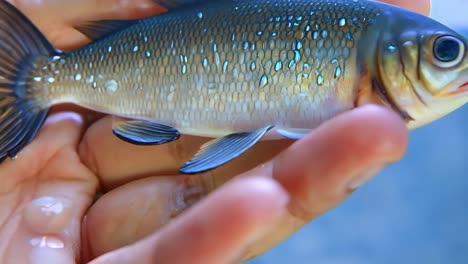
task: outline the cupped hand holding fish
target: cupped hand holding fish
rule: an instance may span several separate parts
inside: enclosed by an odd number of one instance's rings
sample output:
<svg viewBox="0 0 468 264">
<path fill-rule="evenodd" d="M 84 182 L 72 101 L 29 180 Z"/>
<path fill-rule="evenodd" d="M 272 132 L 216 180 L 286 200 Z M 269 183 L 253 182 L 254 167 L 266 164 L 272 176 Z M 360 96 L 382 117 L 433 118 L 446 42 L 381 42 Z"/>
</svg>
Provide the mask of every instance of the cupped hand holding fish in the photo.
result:
<svg viewBox="0 0 468 264">
<path fill-rule="evenodd" d="M 99 263 L 230 263 L 253 257 L 267 250 L 313 219 L 333 208 L 382 167 L 401 158 L 406 146 L 406 128 L 400 117 L 388 110 L 374 106 L 366 106 L 341 115 L 327 122 L 303 139 L 292 144 L 288 141 L 266 141 L 236 160 L 216 170 L 195 176 L 174 175 L 182 161 L 187 160 L 206 138 L 184 136 L 179 140 L 165 145 L 143 148 L 127 144 L 110 135 L 111 118 L 103 118 L 91 124 L 74 113 L 56 113 L 50 116 L 36 138 L 21 154 L 21 159 L 5 161 L 0 167 L 2 178 L 0 202 L 0 263 L 71 263 L 77 260 Z M 26 0 L 15 0 L 15 4 L 27 14 L 31 14 L 43 31 L 57 37 L 55 44 L 63 48 L 83 41 L 82 36 L 71 27 L 84 17 L 100 18 L 104 19 L 143 16 L 158 10 L 150 1 L 80 1 L 80 6 L 65 5 L 63 1 L 43 1 L 39 6 L 32 5 Z M 429 1 L 420 1 L 419 11 L 427 12 Z M 46 6 L 50 13 L 36 12 Z M 97 192 L 105 193 L 93 203 Z M 403 6 L 416 2 L 398 1 Z M 68 11 L 56 7 L 74 8 Z M 132 10 L 128 15 L 122 10 Z M 70 18 L 62 14 L 74 14 Z M 108 3 L 98 7 L 94 5 Z"/>
</svg>

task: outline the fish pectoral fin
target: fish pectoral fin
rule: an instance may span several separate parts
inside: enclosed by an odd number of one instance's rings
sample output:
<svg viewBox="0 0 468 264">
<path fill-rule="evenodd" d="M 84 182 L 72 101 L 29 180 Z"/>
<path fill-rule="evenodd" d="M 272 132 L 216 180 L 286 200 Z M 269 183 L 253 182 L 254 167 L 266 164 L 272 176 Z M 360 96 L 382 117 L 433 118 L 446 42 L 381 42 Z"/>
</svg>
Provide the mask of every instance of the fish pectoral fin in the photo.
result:
<svg viewBox="0 0 468 264">
<path fill-rule="evenodd" d="M 77 30 L 92 40 L 96 40 L 116 32 L 124 29 L 138 22 L 140 20 L 136 19 L 137 20 L 111 20 L 89 21 L 74 27 Z"/>
<path fill-rule="evenodd" d="M 185 174 L 191 174 L 200 173 L 220 166 L 230 161 L 239 156 L 250 148 L 260 140 L 273 126 L 268 126 L 261 129 L 249 132 L 236 133 L 228 135 L 227 136 L 210 141 L 201 146 L 200 150 L 195 155 L 192 159 L 187 162 L 180 168 L 179 172 Z"/>
<path fill-rule="evenodd" d="M 289 128 L 288 128 L 277 128 L 276 131 L 278 134 L 288 139 L 291 139 L 296 140 L 301 139 L 308 135 L 312 130 L 310 129 Z"/>
<path fill-rule="evenodd" d="M 141 120 L 132 120 L 113 124 L 113 132 L 116 136 L 125 141 L 137 145 L 158 145 L 170 142 L 176 140 L 181 136 L 178 130 L 172 127 L 165 125 L 159 123 Z"/>
</svg>

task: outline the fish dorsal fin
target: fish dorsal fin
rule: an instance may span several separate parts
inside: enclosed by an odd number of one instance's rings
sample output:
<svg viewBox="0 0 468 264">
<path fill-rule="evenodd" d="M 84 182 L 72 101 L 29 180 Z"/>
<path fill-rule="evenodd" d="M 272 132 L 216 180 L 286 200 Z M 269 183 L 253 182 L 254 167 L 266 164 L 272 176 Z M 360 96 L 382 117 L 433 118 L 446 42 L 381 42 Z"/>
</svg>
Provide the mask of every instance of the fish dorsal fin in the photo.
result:
<svg viewBox="0 0 468 264">
<path fill-rule="evenodd" d="M 215 168 L 224 164 L 239 156 L 250 148 L 262 138 L 273 126 L 268 126 L 254 131 L 231 134 L 221 138 L 215 139 L 204 144 L 191 160 L 187 162 L 180 168 L 179 172 L 185 174 L 191 174 L 200 173 Z"/>
<path fill-rule="evenodd" d="M 209 2 L 218 2 L 221 0 L 153 0 L 153 2 L 165 8 L 169 11 L 175 10 L 181 8 L 181 7 L 185 7 L 196 4 L 201 4 Z"/>
<path fill-rule="evenodd" d="M 113 132 L 116 136 L 125 141 L 137 145 L 158 145 L 167 143 L 176 140 L 181 136 L 178 130 L 172 127 L 159 123 L 141 120 L 135 120 L 123 122 L 117 122 L 114 118 L 113 123 Z"/>
<path fill-rule="evenodd" d="M 140 20 L 102 20 L 100 21 L 90 21 L 74 27 L 77 30 L 92 40 L 96 40 L 104 37 L 116 32 L 124 29 L 134 24 Z"/>
<path fill-rule="evenodd" d="M 89 21 L 74 27 L 77 30 L 92 40 L 96 40 L 104 37 L 116 32 L 124 29 L 136 23 L 142 19 L 136 19 L 132 20 L 109 20 Z M 216 0 L 152 0 L 157 4 L 164 8 L 169 12 L 175 10 L 197 4 L 201 4 L 209 2 L 216 2 Z"/>
</svg>

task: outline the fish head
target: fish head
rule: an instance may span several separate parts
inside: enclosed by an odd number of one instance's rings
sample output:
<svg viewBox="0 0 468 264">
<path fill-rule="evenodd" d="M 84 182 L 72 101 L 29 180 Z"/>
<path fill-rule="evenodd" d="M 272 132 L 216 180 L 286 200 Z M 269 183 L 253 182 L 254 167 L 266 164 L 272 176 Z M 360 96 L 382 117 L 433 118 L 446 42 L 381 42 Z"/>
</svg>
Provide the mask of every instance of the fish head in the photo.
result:
<svg viewBox="0 0 468 264">
<path fill-rule="evenodd" d="M 410 22 L 399 27 L 400 31 L 396 34 L 383 34 L 382 40 L 378 45 L 376 84 L 373 82 L 374 90 L 380 90 L 396 110 L 406 119 L 408 128 L 412 129 L 422 126 L 442 117 L 462 106 L 468 101 L 468 41 L 462 36 L 437 22 L 425 17 L 417 17 L 417 23 Z"/>
</svg>

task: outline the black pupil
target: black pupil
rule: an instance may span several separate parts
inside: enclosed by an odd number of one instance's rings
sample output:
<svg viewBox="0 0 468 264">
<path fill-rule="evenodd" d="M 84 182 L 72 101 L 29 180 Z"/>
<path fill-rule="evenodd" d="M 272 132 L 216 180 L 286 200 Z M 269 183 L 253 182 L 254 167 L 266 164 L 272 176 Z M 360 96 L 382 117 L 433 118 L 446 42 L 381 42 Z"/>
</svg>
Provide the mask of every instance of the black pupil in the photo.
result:
<svg viewBox="0 0 468 264">
<path fill-rule="evenodd" d="M 453 61 L 457 59 L 460 51 L 460 44 L 457 40 L 450 37 L 442 37 L 436 41 L 435 46 L 434 54 L 437 59 L 442 62 L 449 62 Z"/>
</svg>

